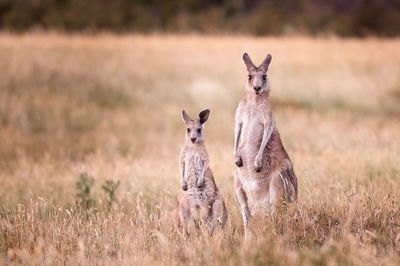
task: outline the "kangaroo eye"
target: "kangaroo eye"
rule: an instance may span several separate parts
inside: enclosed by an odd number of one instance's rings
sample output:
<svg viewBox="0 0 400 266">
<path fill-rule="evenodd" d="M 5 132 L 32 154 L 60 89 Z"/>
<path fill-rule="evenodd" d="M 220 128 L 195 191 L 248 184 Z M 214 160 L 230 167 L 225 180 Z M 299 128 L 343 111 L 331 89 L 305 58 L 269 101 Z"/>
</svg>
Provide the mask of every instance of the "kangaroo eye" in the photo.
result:
<svg viewBox="0 0 400 266">
<path fill-rule="evenodd" d="M 201 133 L 201 128 L 197 129 L 197 132 L 200 133 Z"/>
<path fill-rule="evenodd" d="M 190 128 L 187 128 L 187 132 L 190 133 Z"/>
<path fill-rule="evenodd" d="M 262 76 L 262 77 L 265 82 L 267 76 L 265 75 Z"/>
<path fill-rule="evenodd" d="M 252 79 L 252 75 L 248 75 L 248 79 L 251 80 Z"/>
</svg>

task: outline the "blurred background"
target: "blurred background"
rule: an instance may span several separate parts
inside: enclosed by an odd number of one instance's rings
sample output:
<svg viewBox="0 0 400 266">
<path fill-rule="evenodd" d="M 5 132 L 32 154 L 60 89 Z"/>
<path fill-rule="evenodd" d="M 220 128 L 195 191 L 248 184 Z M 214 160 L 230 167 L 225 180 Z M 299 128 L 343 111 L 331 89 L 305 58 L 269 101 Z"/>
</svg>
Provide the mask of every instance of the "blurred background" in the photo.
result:
<svg viewBox="0 0 400 266">
<path fill-rule="evenodd" d="M 83 0 L 0 0 L 0 28 L 16 31 L 22 31 L 34 28 L 49 29 L 68 31 L 105 31 L 150 33 L 155 32 L 186 33 L 190 32 L 203 33 L 226 33 L 259 35 L 272 34 L 276 35 L 297 33 L 317 35 L 322 34 L 333 34 L 341 36 L 364 36 L 368 35 L 387 36 L 397 36 L 400 32 L 400 0 L 329 0 L 325 1 L 313 0 L 296 1 L 292 0 L 270 0 L 266 1 L 258 0 L 171 0 L 167 1 L 159 0 Z"/>
<path fill-rule="evenodd" d="M 384 256 L 388 265 L 400 265 L 400 212 L 398 203 L 400 184 L 400 0 L 340 0 L 318 1 L 270 0 L 197 0 L 170 1 L 148 0 L 0 0 L 0 265 L 13 263 L 44 265 L 64 264 L 140 264 L 233 264 L 337 265 L 382 264 L 380 255 Z M 233 138 L 235 109 L 243 95 L 247 74 L 242 58 L 244 52 L 248 52 L 256 65 L 269 53 L 273 55 L 268 75 L 271 82 L 270 100 L 277 127 L 299 180 L 299 202 L 290 206 L 286 219 L 271 222 L 261 231 L 257 240 L 246 247 L 242 245 L 241 217 L 233 196 Z M 181 238 L 176 232 L 170 214 L 180 193 L 178 155 L 184 140 L 185 129 L 180 110 L 185 109 L 193 117 L 206 108 L 212 109 L 205 127 L 205 139 L 216 181 L 226 201 L 230 216 L 226 237 L 198 238 L 191 242 Z"/>
</svg>

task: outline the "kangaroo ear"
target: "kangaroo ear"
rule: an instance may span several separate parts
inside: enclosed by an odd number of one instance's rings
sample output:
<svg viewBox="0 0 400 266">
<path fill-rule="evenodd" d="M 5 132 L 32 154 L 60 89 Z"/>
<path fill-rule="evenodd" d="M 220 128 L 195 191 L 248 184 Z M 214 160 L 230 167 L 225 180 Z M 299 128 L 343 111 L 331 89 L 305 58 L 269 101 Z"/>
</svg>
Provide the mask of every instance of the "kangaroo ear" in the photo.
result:
<svg viewBox="0 0 400 266">
<path fill-rule="evenodd" d="M 191 120 L 192 120 L 186 112 L 185 110 L 182 110 L 182 113 L 183 121 L 186 123 Z"/>
<path fill-rule="evenodd" d="M 247 53 L 244 53 L 243 56 L 243 60 L 246 66 L 248 71 L 249 71 L 254 68 L 256 68 L 252 61 L 250 57 Z"/>
<path fill-rule="evenodd" d="M 259 67 L 259 69 L 263 69 L 261 70 L 267 71 L 272 59 L 272 57 L 269 53 Z"/>
<path fill-rule="evenodd" d="M 209 118 L 210 110 L 208 109 L 205 110 L 199 113 L 199 118 L 200 124 L 204 124 L 208 119 Z"/>
</svg>

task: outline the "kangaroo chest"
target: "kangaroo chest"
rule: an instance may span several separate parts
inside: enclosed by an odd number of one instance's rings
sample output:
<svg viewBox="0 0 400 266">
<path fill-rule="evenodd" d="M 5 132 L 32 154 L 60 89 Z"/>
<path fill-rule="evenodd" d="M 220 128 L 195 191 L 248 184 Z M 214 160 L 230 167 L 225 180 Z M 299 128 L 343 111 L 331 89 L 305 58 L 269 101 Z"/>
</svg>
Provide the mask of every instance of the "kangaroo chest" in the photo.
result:
<svg viewBox="0 0 400 266">
<path fill-rule="evenodd" d="M 241 135 L 239 143 L 239 147 L 242 152 L 241 153 L 242 159 L 246 159 L 245 157 L 252 157 L 253 161 L 258 150 L 262 140 L 264 129 L 264 115 L 262 111 L 258 108 L 251 107 L 249 106 L 245 106 L 240 119 L 242 123 Z"/>
<path fill-rule="evenodd" d="M 185 178 L 189 189 L 185 192 L 193 207 L 206 207 L 208 200 L 210 196 L 207 189 L 204 186 L 200 188 L 197 187 L 197 180 L 204 174 L 207 169 L 202 169 L 204 168 L 202 160 L 202 154 L 197 151 L 188 151 L 185 156 Z"/>
<path fill-rule="evenodd" d="M 186 181 L 188 185 L 195 184 L 197 180 L 203 173 L 203 168 L 201 155 L 199 152 L 195 151 L 188 151 L 185 155 L 185 175 Z"/>
<path fill-rule="evenodd" d="M 262 107 L 256 108 L 255 108 L 251 106 L 245 106 L 244 109 L 245 110 L 242 114 L 241 120 L 242 122 L 242 128 L 243 140 L 257 140 L 261 138 L 262 138 L 264 127 L 265 120 L 264 115 L 265 117 L 263 110 L 262 112 Z"/>
</svg>

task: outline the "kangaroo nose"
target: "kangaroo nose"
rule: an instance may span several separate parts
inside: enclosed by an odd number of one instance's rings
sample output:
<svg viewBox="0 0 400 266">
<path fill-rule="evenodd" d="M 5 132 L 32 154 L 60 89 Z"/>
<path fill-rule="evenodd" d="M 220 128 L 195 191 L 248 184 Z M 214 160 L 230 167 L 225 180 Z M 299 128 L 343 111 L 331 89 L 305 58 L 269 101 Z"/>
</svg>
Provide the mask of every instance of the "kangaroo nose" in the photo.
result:
<svg viewBox="0 0 400 266">
<path fill-rule="evenodd" d="M 194 143 L 196 139 L 197 138 L 191 138 L 192 143 Z"/>
<path fill-rule="evenodd" d="M 261 89 L 261 87 L 254 87 L 255 92 L 259 92 Z"/>
</svg>

